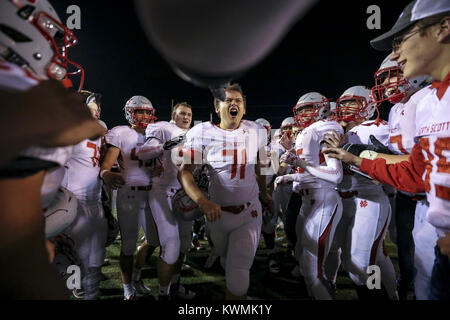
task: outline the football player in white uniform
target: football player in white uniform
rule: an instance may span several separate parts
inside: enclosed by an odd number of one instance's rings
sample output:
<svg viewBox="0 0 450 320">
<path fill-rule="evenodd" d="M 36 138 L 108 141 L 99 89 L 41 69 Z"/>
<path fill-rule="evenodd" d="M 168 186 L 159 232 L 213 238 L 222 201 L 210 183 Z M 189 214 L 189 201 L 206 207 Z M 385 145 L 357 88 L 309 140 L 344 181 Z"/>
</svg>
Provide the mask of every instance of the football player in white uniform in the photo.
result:
<svg viewBox="0 0 450 320">
<path fill-rule="evenodd" d="M 275 181 L 275 187 L 282 183 L 294 181 L 294 187 L 302 197 L 302 204 L 296 226 L 297 240 L 295 254 L 300 266 L 301 273 L 304 277 L 309 294 L 314 299 L 332 299 L 332 291 L 329 280 L 326 278 L 324 265 L 333 240 L 334 234 L 342 213 L 342 204 L 339 196 L 335 189 L 337 184 L 341 181 L 343 173 L 341 162 L 322 155 L 322 150 L 327 148 L 323 141 L 326 132 L 333 129 L 340 133 L 344 133 L 341 127 L 336 121 L 326 119 L 330 116 L 330 106 L 328 100 L 318 92 L 311 92 L 301 96 L 293 110 L 295 118 L 304 129 L 296 138 L 295 150 L 288 151 L 282 156 L 281 161 L 301 168 L 300 173 L 289 174 L 277 177 Z"/>
<path fill-rule="evenodd" d="M 137 156 L 137 149 L 145 143 L 145 130 L 148 124 L 156 120 L 155 111 L 151 103 L 145 96 L 133 96 L 126 103 L 124 109 L 126 118 L 131 126 L 118 126 L 110 129 L 105 138 L 109 147 L 102 165 L 100 175 L 105 183 L 113 189 L 118 189 L 117 198 L 117 213 L 121 236 L 121 243 L 120 266 L 125 300 L 135 300 L 136 290 L 142 293 L 150 294 L 150 289 L 144 286 L 138 278 L 135 284 L 132 279 L 133 273 L 133 257 L 136 247 L 139 230 L 142 225 L 147 243 L 153 248 L 158 246 L 158 242 L 155 228 L 148 203 L 148 192 L 151 188 L 151 180 L 150 171 L 156 167 L 152 161 L 142 161 Z M 119 173 L 110 171 L 115 162 L 120 156 L 121 172 Z M 141 246 L 137 254 L 141 255 L 146 253 L 145 246 Z"/>
<path fill-rule="evenodd" d="M 208 226 L 216 251 L 221 256 L 221 263 L 225 271 L 226 283 L 226 299 L 246 299 L 250 280 L 250 269 L 257 249 L 260 236 L 262 220 L 262 208 L 259 199 L 268 205 L 272 201 L 266 191 L 266 178 L 260 174 L 260 169 L 265 163 L 266 129 L 252 121 L 242 120 L 245 110 L 245 98 L 239 85 L 233 84 L 225 88 L 226 97 L 224 101 L 214 99 L 215 109 L 220 118 L 220 124 L 216 125 L 210 122 L 202 123 L 192 128 L 188 133 L 186 139 L 183 165 L 179 175 L 179 179 L 188 196 L 198 205 L 206 217 Z M 197 165 L 207 164 L 210 178 L 209 190 L 209 200 L 202 192 L 195 183 L 192 173 Z"/>
<path fill-rule="evenodd" d="M 426 191 L 429 208 L 427 212 L 427 219 L 436 229 L 439 239 L 435 248 L 435 256 L 428 299 L 450 299 L 450 266 L 448 253 L 445 249 L 445 244 L 450 238 L 449 199 L 449 193 L 450 179 L 447 172 L 446 165 L 448 158 L 445 153 L 448 148 L 449 126 L 449 117 L 448 106 L 450 102 L 448 86 L 450 82 L 449 70 L 450 50 L 447 41 L 450 36 L 450 1 L 433 2 L 433 7 L 427 1 L 412 1 L 403 11 L 396 23 L 391 30 L 371 41 L 371 45 L 378 50 L 392 50 L 391 59 L 397 62 L 405 77 L 410 78 L 422 75 L 428 75 L 435 79 L 430 90 L 418 103 L 416 107 L 416 126 L 414 138 L 415 144 L 407 161 L 387 165 L 385 159 L 373 159 L 362 158 L 346 152 L 340 149 L 331 149 L 327 152 L 332 156 L 360 167 L 360 170 L 382 182 L 392 185 L 401 190 L 414 193 Z M 439 247 L 441 243 L 444 248 Z"/>
<path fill-rule="evenodd" d="M 295 226 L 301 204 L 301 197 L 296 194 L 293 194 L 293 182 L 287 182 L 274 189 L 273 196 L 275 210 L 280 207 L 284 210 L 282 214 L 285 232 L 287 240 L 287 255 L 292 257 L 297 239 L 296 236 Z M 295 139 L 293 132 L 294 128 L 298 126 L 293 117 L 287 117 L 282 122 L 280 128 L 280 138 L 276 141 L 278 142 L 275 146 L 279 154 L 272 153 L 271 157 L 277 156 L 276 161 L 274 157 L 272 161 L 274 168 L 278 165 L 278 170 L 277 175 L 283 175 L 292 173 L 297 169 L 285 163 L 280 163 L 281 156 L 288 150 L 294 147 Z"/>
<path fill-rule="evenodd" d="M 395 220 L 397 238 L 396 241 L 399 259 L 400 278 L 398 282 L 399 299 L 406 299 L 409 292 L 413 290 L 417 299 L 422 300 L 427 298 L 427 292 L 433 263 L 434 249 L 437 237 L 432 226 L 426 221 L 425 216 L 428 205 L 422 195 L 417 195 L 398 190 L 395 206 L 391 209 L 398 211 L 393 216 Z M 405 161 L 411 152 L 414 145 L 416 110 L 417 103 L 430 89 L 425 87 L 429 82 L 429 76 L 419 76 L 410 80 L 403 77 L 396 61 L 391 60 L 388 54 L 375 75 L 375 85 L 372 89 L 372 95 L 378 104 L 386 100 L 394 104 L 390 110 L 388 123 L 389 127 L 389 148 L 396 156 L 378 154 L 377 159 L 382 157 L 390 163 Z"/>
<path fill-rule="evenodd" d="M 272 273 L 279 273 L 280 267 L 275 255 L 276 251 L 275 245 L 276 229 L 278 221 L 278 212 L 275 211 L 275 203 L 273 208 L 267 207 L 263 207 L 263 214 L 262 233 L 265 243 L 267 251 L 267 255 L 269 270 Z M 263 126 L 267 131 L 267 143 L 266 149 L 267 155 L 265 168 L 266 186 L 268 192 L 273 198 L 273 182 L 276 176 L 276 172 L 272 164 L 275 161 L 272 161 L 271 150 L 272 145 L 270 137 L 271 137 L 271 125 L 265 118 L 260 118 L 254 121 Z M 274 154 L 274 160 L 278 154 L 277 150 L 273 150 Z"/>
<path fill-rule="evenodd" d="M 388 197 L 384 192 L 381 185 L 374 183 L 369 179 L 353 171 L 347 165 L 342 182 L 338 185 L 339 193 L 342 198 L 343 214 L 337 229 L 332 251 L 327 262 L 331 268 L 333 264 L 336 274 L 338 267 L 338 259 L 336 255 L 338 248 L 342 249 L 342 261 L 344 269 L 348 272 L 356 287 L 357 292 L 360 299 L 368 298 L 368 294 L 377 291 L 369 291 L 366 284 L 368 276 L 367 269 L 369 265 L 378 265 L 382 273 L 382 282 L 390 299 L 398 299 L 396 288 L 395 273 L 391 260 L 384 251 L 383 244 L 391 216 L 391 209 Z M 372 135 L 384 145 L 388 145 L 389 129 L 386 122 L 382 120 L 367 120 L 372 118 L 376 110 L 376 105 L 370 96 L 370 90 L 363 86 L 355 86 L 346 90 L 337 101 L 337 119 L 345 131 L 345 141 L 348 145 L 355 144 L 371 144 L 370 135 Z"/>
<path fill-rule="evenodd" d="M 48 256 L 45 250 L 43 208 L 54 207 L 52 203 L 58 192 L 64 173 L 63 165 L 70 158 L 72 147 L 43 149 L 36 145 L 51 147 L 69 145 L 105 131 L 92 117 L 77 93 L 64 89 L 60 83 L 54 80 L 44 81 L 49 79 L 64 80 L 68 84 L 67 71 L 70 65 L 79 67 L 79 73 L 83 75 L 83 69 L 67 58 L 67 52 L 77 41 L 73 33 L 63 25 L 52 6 L 46 0 L 37 0 L 32 3 L 23 1 L 0 1 L 0 19 L 2 26 L 0 33 L 0 88 L 4 110 L 20 110 L 19 114 L 25 112 L 26 116 L 18 116 L 25 125 L 8 140 L 9 146 L 6 155 L 12 150 L 14 154 L 24 146 L 34 145 L 1 168 L 0 191 L 1 200 L 4 210 L 1 220 L 0 244 L 9 244 L 1 247 L 14 249 L 2 249 L 2 255 L 8 263 L 2 264 L 1 277 L 1 296 L 30 299 L 63 298 L 67 297 L 66 291 L 62 282 L 58 282 L 58 275 L 48 265 Z M 31 273 L 26 269 L 32 264 L 35 272 Z M 63 45 L 56 39 L 66 39 Z M 15 102 L 9 107 L 10 100 Z M 18 143 L 12 144 L 17 137 Z M 27 124 L 32 124 L 33 130 Z M 25 195 L 28 201 L 23 201 Z"/>
<path fill-rule="evenodd" d="M 175 216 L 172 210 L 172 198 L 176 191 L 181 188 L 177 178 L 182 159 L 184 137 L 191 124 L 192 118 L 192 107 L 184 102 L 175 105 L 172 115 L 172 123 L 162 121 L 149 125 L 146 130 L 146 143 L 137 150 L 138 159 L 147 160 L 161 161 L 164 171 L 160 176 L 152 178 L 153 187 L 149 194 L 150 204 L 154 221 L 156 223 L 160 247 L 160 256 L 157 263 L 157 267 L 159 283 L 159 300 L 167 300 L 173 297 L 188 299 L 194 298 L 195 294 L 189 291 L 180 285 L 180 273 L 183 260 L 190 247 L 192 231 L 192 221 L 182 221 Z"/>
<path fill-rule="evenodd" d="M 78 200 L 78 213 L 73 225 L 65 232 L 74 240 L 76 252 L 81 263 L 82 277 L 82 284 L 85 300 L 93 300 L 98 299 L 100 294 L 99 287 L 101 279 L 101 269 L 106 251 L 105 246 L 107 231 L 107 223 L 101 202 L 101 198 L 102 182 L 99 176 L 100 170 L 100 159 L 101 137 L 94 139 L 86 139 L 74 146 L 70 160 L 65 165 L 65 173 L 62 185 L 73 193 Z M 100 114 L 100 107 L 94 102 L 90 101 L 88 96 L 86 103 L 90 110 L 94 119 L 99 120 Z"/>
</svg>

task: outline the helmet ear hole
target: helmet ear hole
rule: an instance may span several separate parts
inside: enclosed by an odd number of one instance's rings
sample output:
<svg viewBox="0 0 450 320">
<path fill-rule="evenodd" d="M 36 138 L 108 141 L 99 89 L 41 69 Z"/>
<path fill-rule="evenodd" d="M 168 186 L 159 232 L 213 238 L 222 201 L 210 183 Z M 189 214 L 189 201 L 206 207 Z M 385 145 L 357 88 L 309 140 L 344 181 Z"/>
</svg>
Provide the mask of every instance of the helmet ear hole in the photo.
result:
<svg viewBox="0 0 450 320">
<path fill-rule="evenodd" d="M 25 20 L 27 20 L 31 15 L 34 12 L 35 8 L 34 6 L 30 5 L 25 5 L 17 12 L 18 16 Z"/>
</svg>

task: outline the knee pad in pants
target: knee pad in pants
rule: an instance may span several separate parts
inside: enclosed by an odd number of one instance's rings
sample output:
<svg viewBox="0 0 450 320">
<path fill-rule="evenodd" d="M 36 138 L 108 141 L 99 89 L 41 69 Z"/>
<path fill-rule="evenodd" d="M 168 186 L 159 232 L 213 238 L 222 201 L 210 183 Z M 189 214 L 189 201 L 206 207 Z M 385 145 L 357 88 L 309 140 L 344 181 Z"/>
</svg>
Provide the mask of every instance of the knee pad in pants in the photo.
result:
<svg viewBox="0 0 450 320">
<path fill-rule="evenodd" d="M 161 244 L 161 251 L 160 256 L 163 261 L 170 265 L 174 264 L 178 259 L 180 252 L 180 241 L 178 237 L 176 238 L 169 238 L 166 242 Z"/>
</svg>

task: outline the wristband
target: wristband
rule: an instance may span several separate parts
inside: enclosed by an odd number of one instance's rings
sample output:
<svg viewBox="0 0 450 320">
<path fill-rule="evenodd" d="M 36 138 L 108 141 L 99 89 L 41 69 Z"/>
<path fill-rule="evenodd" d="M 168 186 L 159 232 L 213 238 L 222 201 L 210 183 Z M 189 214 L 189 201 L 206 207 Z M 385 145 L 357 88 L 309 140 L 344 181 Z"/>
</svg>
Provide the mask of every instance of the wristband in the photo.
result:
<svg viewBox="0 0 450 320">
<path fill-rule="evenodd" d="M 370 150 L 365 150 L 361 152 L 359 156 L 361 158 L 365 158 L 371 160 L 375 160 L 373 159 L 377 158 L 378 153 L 374 151 Z"/>
<path fill-rule="evenodd" d="M 105 172 L 109 172 L 109 170 L 105 169 L 101 170 L 101 171 L 99 175 L 102 180 L 103 178 L 103 177 L 105 173 Z"/>
</svg>

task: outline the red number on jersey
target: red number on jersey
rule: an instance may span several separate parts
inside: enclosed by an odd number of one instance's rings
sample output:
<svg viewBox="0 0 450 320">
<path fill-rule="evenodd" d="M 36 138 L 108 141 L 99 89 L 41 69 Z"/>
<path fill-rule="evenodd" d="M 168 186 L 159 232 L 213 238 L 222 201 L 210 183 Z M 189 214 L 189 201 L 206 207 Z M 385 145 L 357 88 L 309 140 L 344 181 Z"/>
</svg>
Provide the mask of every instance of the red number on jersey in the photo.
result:
<svg viewBox="0 0 450 320">
<path fill-rule="evenodd" d="M 436 172 L 443 174 L 450 174 L 450 162 L 446 160 L 448 159 L 443 155 L 443 151 L 450 151 L 450 137 L 445 137 L 441 138 L 437 138 L 434 145 L 434 153 L 438 156 L 438 160 L 436 164 L 437 168 Z M 429 138 L 422 138 L 419 143 L 420 147 L 425 150 L 427 155 L 425 181 L 424 180 L 425 187 L 425 191 L 429 192 L 431 188 L 430 183 L 430 175 L 432 171 L 433 167 L 431 163 L 434 159 L 434 155 L 430 151 Z M 436 197 L 446 200 L 450 200 L 450 188 L 435 184 L 436 193 Z"/>
<path fill-rule="evenodd" d="M 409 154 L 404 148 L 402 144 L 402 135 L 400 134 L 401 135 L 391 136 L 390 137 L 390 143 L 392 144 L 396 143 L 399 150 L 404 154 Z"/>
<path fill-rule="evenodd" d="M 142 167 L 143 163 L 143 161 L 139 159 L 138 158 L 136 154 L 136 148 L 134 148 L 131 150 L 130 159 L 133 160 L 138 161 L 138 166 L 141 167 Z"/>
<path fill-rule="evenodd" d="M 223 153 L 223 157 L 226 157 L 228 155 L 233 157 L 233 161 L 231 175 L 231 179 L 235 178 L 237 174 L 238 162 L 238 151 L 237 149 L 231 150 L 224 149 L 222 155 Z M 240 173 L 239 178 L 241 179 L 245 179 L 245 167 L 247 159 L 246 153 L 246 149 L 241 149 L 242 161 L 243 162 L 239 165 L 240 167 Z"/>
<path fill-rule="evenodd" d="M 92 158 L 91 156 L 91 160 L 94 168 L 95 167 L 97 166 L 100 167 L 99 161 L 100 153 L 100 149 L 97 145 L 93 143 L 88 141 L 87 143 L 87 147 L 90 148 L 92 148 L 94 150 L 94 154 Z"/>
</svg>

